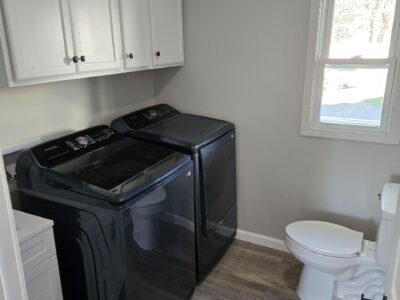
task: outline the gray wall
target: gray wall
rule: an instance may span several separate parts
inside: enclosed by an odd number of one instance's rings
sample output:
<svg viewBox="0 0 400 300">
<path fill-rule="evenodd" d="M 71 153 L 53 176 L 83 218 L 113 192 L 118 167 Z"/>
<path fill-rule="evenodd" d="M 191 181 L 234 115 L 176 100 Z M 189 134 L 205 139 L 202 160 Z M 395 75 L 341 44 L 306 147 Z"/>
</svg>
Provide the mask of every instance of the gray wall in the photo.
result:
<svg viewBox="0 0 400 300">
<path fill-rule="evenodd" d="M 186 67 L 156 71 L 155 83 L 152 71 L 7 89 L 0 89 L 0 145 L 6 146 L 30 138 L 57 134 L 109 121 L 113 117 L 135 109 L 153 104 L 156 90 L 157 102 L 167 102 L 184 111 L 212 116 L 233 121 L 238 127 L 238 176 L 239 224 L 242 229 L 282 239 L 285 226 L 292 221 L 311 218 L 336 222 L 367 233 L 368 238 L 373 238 L 379 216 L 379 203 L 376 196 L 386 181 L 400 181 L 400 146 L 394 146 L 301 137 L 299 133 L 306 51 L 307 30 L 310 0 L 184 0 Z"/>
<path fill-rule="evenodd" d="M 107 123 L 115 116 L 143 107 L 154 104 L 154 75 L 152 71 L 134 73 L 86 79 L 67 81 L 23 87 L 0 89 L 0 146 L 4 147 L 22 141 L 40 136 L 44 138 L 62 133 L 85 128 L 91 125 L 96 125 L 102 123 Z"/>
<path fill-rule="evenodd" d="M 157 102 L 167 102 L 184 111 L 230 120 L 236 124 L 238 133 L 238 181 L 239 227 L 245 230 L 283 239 L 285 226 L 291 222 L 303 219 L 317 219 L 335 222 L 367 233 L 367 238 L 374 238 L 379 214 L 379 204 L 377 196 L 385 182 L 398 181 L 400 172 L 400 148 L 397 146 L 303 137 L 299 135 L 307 40 L 310 0 L 184 0 L 185 51 L 186 59 L 185 68 L 162 70 L 156 72 Z"/>
<path fill-rule="evenodd" d="M 4 292 L 3 289 L 1 277 L 0 278 L 0 300 L 5 300 Z"/>
</svg>

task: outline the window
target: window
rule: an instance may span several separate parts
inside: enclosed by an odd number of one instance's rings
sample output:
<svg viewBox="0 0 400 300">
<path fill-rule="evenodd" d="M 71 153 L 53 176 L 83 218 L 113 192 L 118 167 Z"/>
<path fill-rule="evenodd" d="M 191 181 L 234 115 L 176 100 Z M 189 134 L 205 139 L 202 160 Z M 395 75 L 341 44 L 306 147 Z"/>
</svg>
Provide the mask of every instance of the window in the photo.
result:
<svg viewBox="0 0 400 300">
<path fill-rule="evenodd" d="M 309 40 L 301 130 L 303 135 L 398 144 L 400 139 L 400 114 L 397 88 L 399 81 L 399 59 L 400 54 L 399 39 L 399 20 L 400 4 L 395 0 L 312 0 L 309 35 Z"/>
</svg>

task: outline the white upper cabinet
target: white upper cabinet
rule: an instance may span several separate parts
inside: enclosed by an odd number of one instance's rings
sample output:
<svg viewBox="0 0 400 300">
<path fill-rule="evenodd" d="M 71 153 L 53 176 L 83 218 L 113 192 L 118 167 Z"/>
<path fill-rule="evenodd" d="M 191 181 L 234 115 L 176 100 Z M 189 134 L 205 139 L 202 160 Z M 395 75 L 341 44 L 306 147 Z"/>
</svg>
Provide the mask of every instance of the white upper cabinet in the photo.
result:
<svg viewBox="0 0 400 300">
<path fill-rule="evenodd" d="M 62 0 L 3 0 L 3 13 L 5 26 L 8 34 L 9 56 L 12 60 L 9 64 L 13 66 L 13 76 L 15 81 L 21 81 L 36 78 L 52 76 L 74 74 L 76 71 L 75 65 L 69 59 L 73 54 L 73 44 L 70 28 L 67 3 Z"/>
<path fill-rule="evenodd" d="M 150 0 L 151 23 L 152 31 L 153 61 L 153 65 L 156 67 L 171 65 L 180 65 L 184 63 L 183 40 L 182 7 L 182 0 Z"/>
<path fill-rule="evenodd" d="M 75 39 L 76 51 L 75 55 L 79 58 L 78 69 L 79 72 L 101 71 L 122 68 L 122 59 L 120 43 L 120 36 L 118 14 L 118 4 L 116 0 L 71 0 L 71 5 L 73 32 Z"/>
<path fill-rule="evenodd" d="M 183 44 L 182 0 L 0 0 L 0 87 L 18 86 L 55 81 L 113 74 L 146 69 L 184 65 Z"/>
<path fill-rule="evenodd" d="M 147 68 L 151 67 L 151 40 L 150 19 L 149 4 L 148 0 L 121 0 L 120 3 L 121 19 L 123 43 L 123 55 L 125 63 L 125 68 L 128 70 L 135 70 Z"/>
</svg>

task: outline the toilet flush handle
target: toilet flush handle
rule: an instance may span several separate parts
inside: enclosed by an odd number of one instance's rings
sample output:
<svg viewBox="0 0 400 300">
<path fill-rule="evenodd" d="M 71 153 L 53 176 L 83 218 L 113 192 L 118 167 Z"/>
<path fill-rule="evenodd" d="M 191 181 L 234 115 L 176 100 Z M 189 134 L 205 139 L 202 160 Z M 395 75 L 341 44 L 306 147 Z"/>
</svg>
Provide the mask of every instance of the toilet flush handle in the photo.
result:
<svg viewBox="0 0 400 300">
<path fill-rule="evenodd" d="M 361 295 L 361 300 L 371 300 L 373 299 L 368 299 L 364 297 L 364 294 Z M 383 295 L 382 300 L 387 300 L 388 299 L 386 295 Z"/>
</svg>

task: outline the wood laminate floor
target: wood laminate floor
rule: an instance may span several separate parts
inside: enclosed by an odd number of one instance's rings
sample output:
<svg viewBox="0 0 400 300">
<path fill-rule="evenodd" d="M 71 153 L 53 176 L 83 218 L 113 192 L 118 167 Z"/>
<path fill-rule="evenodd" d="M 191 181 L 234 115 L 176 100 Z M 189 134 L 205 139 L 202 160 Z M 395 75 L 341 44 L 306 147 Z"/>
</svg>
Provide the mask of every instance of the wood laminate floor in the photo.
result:
<svg viewBox="0 0 400 300">
<path fill-rule="evenodd" d="M 258 299 L 273 300 L 298 300 L 295 290 L 301 270 L 302 264 L 298 261 L 290 254 L 256 245 L 241 241 L 236 240 L 215 268 L 201 284 L 197 288 L 191 300 L 254 300 Z"/>
</svg>

